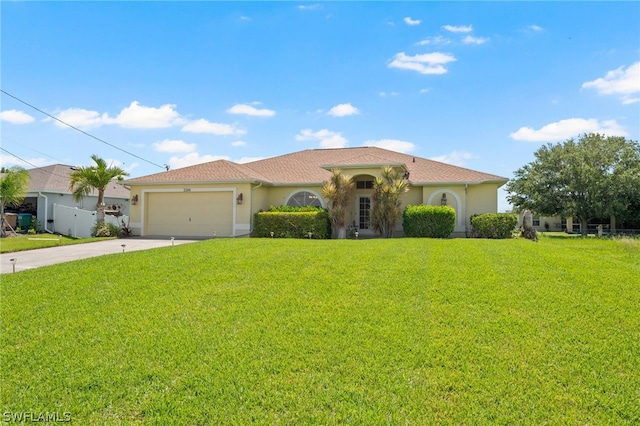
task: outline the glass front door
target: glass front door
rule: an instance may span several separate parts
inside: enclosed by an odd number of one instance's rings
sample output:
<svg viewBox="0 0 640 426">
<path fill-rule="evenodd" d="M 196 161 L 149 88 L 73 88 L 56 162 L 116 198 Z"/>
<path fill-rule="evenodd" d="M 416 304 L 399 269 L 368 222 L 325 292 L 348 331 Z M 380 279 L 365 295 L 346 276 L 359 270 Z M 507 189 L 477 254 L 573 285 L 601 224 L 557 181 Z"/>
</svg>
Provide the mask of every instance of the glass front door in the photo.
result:
<svg viewBox="0 0 640 426">
<path fill-rule="evenodd" d="M 369 229 L 370 221 L 370 217 L 371 201 L 370 197 L 362 196 L 358 198 L 359 211 L 358 218 L 358 230 L 364 230 Z"/>
</svg>

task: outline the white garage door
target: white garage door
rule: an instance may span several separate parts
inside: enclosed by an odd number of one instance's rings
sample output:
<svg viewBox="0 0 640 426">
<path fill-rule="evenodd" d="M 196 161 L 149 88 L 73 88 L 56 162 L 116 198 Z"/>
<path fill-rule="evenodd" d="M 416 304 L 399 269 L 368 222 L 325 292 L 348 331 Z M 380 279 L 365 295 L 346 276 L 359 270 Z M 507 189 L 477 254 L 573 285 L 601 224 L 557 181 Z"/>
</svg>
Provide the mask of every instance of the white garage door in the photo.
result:
<svg viewBox="0 0 640 426">
<path fill-rule="evenodd" d="M 233 232 L 233 192 L 229 191 L 222 192 L 182 192 L 160 193 L 147 193 L 145 210 L 146 222 L 146 236 L 174 236 L 209 237 L 218 236 L 222 237 L 231 236 Z"/>
</svg>

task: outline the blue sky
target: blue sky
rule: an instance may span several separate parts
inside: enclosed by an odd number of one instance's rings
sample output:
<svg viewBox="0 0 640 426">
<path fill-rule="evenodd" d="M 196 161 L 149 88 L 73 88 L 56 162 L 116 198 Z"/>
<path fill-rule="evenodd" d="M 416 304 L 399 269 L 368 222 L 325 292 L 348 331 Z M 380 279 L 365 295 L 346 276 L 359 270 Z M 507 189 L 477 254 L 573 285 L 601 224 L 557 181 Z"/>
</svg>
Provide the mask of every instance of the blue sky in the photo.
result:
<svg viewBox="0 0 640 426">
<path fill-rule="evenodd" d="M 1 2 L 1 105 L 1 165 L 31 167 L 51 164 L 88 165 L 93 153 L 121 166 L 135 177 L 189 165 L 223 158 L 240 163 L 312 148 L 379 146 L 507 177 L 533 159 L 533 154 L 542 144 L 559 142 L 589 131 L 640 139 L 640 2 L 49 2 Z M 104 143 L 58 123 L 15 97 L 98 138 Z M 508 209 L 502 190 L 499 210 Z"/>
</svg>

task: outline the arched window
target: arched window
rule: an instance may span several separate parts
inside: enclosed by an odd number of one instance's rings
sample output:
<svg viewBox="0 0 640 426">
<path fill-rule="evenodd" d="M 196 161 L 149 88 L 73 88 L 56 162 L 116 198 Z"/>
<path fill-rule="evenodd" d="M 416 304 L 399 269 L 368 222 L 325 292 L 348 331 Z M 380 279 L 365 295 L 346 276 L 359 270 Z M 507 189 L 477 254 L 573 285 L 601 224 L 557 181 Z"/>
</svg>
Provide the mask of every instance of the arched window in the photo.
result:
<svg viewBox="0 0 640 426">
<path fill-rule="evenodd" d="M 300 191 L 295 193 L 291 196 L 287 202 L 287 206 L 298 207 L 313 206 L 318 207 L 322 207 L 322 202 L 317 194 L 307 191 Z"/>
</svg>

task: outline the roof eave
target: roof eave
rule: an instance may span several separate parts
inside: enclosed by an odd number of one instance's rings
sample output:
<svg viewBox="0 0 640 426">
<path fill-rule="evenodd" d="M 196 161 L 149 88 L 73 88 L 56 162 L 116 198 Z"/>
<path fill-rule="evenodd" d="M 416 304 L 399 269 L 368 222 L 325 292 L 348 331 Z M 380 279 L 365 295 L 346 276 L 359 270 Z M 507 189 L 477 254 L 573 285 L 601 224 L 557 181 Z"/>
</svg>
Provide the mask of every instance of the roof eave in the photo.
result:
<svg viewBox="0 0 640 426">
<path fill-rule="evenodd" d="M 250 184 L 255 183 L 270 184 L 270 182 L 265 181 L 257 179 L 238 179 L 236 180 L 201 180 L 179 181 L 124 181 L 123 184 L 129 186 L 163 185 L 191 185 L 214 184 L 229 184 L 248 183 Z"/>
</svg>

